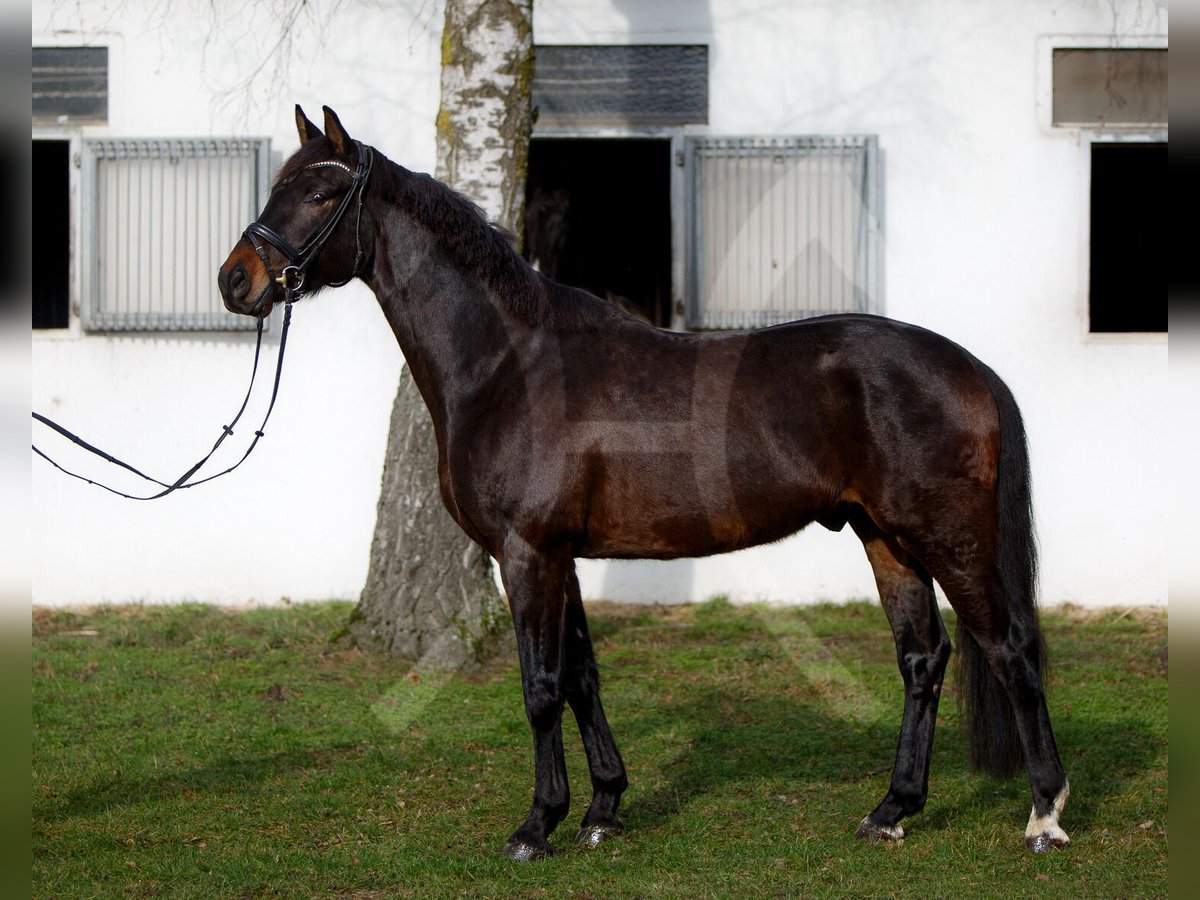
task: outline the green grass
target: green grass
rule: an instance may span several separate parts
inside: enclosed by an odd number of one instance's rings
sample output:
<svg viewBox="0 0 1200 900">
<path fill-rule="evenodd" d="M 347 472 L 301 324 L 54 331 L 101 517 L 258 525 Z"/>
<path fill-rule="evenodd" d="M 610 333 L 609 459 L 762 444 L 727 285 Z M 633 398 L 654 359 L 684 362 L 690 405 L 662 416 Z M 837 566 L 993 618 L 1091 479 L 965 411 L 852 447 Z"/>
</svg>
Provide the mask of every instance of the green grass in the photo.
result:
<svg viewBox="0 0 1200 900">
<path fill-rule="evenodd" d="M 36 610 L 33 625 L 33 896 L 421 896 L 639 897 L 812 896 L 1165 896 L 1167 891 L 1167 672 L 1166 613 L 1050 611 L 1043 618 L 1053 659 L 1051 709 L 1073 792 L 1063 822 L 1074 843 L 1066 850 L 1034 858 L 1020 846 L 1031 799 L 1024 779 L 1003 782 L 969 773 L 949 682 L 932 764 L 930 801 L 898 845 L 855 841 L 854 828 L 887 789 L 902 701 L 890 632 L 878 606 L 736 607 L 719 600 L 693 607 L 590 607 L 608 712 L 632 778 L 622 809 L 627 834 L 589 853 L 570 843 L 587 800 L 588 782 L 577 735 L 567 713 L 568 765 L 576 796 L 572 813 L 552 840 L 561 853 L 535 864 L 512 864 L 498 850 L 528 809 L 533 759 L 514 660 L 505 659 L 477 677 L 417 677 L 402 660 L 368 655 L 331 640 L 350 612 L 345 602 L 232 612 L 204 606 L 100 608 L 73 612 Z"/>
</svg>

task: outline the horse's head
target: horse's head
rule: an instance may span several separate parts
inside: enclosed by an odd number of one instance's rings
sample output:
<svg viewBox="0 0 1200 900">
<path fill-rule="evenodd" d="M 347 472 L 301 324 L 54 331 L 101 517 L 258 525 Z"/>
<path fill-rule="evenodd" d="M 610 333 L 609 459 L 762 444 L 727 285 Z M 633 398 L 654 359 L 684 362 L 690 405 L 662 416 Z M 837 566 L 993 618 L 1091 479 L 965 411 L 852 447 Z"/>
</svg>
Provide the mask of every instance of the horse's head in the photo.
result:
<svg viewBox="0 0 1200 900">
<path fill-rule="evenodd" d="M 258 219 L 248 227 L 219 270 L 218 285 L 226 306 L 231 312 L 259 317 L 267 316 L 275 302 L 285 299 L 288 287 L 307 294 L 324 286 L 339 286 L 357 275 L 364 259 L 362 194 L 370 171 L 372 151 L 350 138 L 333 111 L 324 106 L 325 133 L 316 127 L 297 105 L 295 113 L 301 147 L 280 169 L 267 202 Z"/>
</svg>

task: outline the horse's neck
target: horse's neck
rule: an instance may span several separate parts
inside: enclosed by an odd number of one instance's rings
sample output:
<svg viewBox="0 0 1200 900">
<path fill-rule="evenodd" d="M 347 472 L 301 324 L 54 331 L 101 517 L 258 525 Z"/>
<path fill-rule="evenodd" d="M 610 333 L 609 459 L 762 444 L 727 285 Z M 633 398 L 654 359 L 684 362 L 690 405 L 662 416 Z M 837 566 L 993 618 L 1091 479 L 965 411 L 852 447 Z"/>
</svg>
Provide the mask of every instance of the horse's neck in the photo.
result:
<svg viewBox="0 0 1200 900">
<path fill-rule="evenodd" d="M 408 222 L 402 222 L 377 239 L 375 264 L 367 282 L 373 290 L 401 348 L 412 375 L 439 427 L 445 426 L 464 407 L 495 390 L 494 382 L 514 352 L 514 340 L 519 343 L 522 326 L 504 310 L 478 276 L 452 264 L 426 231 Z"/>
</svg>

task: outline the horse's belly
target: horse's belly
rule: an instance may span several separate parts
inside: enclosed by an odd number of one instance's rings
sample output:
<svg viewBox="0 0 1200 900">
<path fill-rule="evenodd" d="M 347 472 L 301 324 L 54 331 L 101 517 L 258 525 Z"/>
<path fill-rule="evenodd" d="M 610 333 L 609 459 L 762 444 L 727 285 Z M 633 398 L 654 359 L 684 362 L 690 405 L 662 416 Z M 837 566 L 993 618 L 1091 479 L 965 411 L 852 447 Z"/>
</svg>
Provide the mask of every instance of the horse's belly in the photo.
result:
<svg viewBox="0 0 1200 900">
<path fill-rule="evenodd" d="M 606 456 L 599 468 L 592 466 L 591 489 L 581 528 L 583 539 L 576 554 L 587 557 L 648 558 L 664 559 L 712 555 L 778 539 L 796 531 L 813 521 L 819 511 L 812 501 L 787 490 L 765 501 L 746 497 L 744 487 L 736 483 L 724 468 L 718 471 L 697 465 L 692 455 L 655 453 Z"/>
</svg>

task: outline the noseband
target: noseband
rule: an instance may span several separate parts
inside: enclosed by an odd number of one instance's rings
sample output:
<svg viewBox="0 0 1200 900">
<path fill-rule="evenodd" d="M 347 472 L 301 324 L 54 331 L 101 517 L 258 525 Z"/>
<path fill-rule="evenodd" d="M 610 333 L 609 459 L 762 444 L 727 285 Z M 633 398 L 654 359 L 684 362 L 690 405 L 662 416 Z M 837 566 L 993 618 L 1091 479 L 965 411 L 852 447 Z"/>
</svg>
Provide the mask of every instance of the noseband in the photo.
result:
<svg viewBox="0 0 1200 900">
<path fill-rule="evenodd" d="M 347 212 L 356 195 L 358 199 L 357 219 L 355 228 L 356 252 L 353 270 L 346 279 L 327 286 L 338 287 L 347 283 L 357 275 L 362 259 L 361 234 L 362 196 L 373 165 L 373 152 L 361 142 L 355 141 L 358 151 L 357 169 L 352 172 L 346 164 L 339 161 L 330 160 L 313 163 L 303 168 L 338 167 L 351 174 L 353 182 L 337 208 L 325 221 L 313 236 L 298 250 L 285 237 L 256 219 L 242 233 L 253 245 L 271 280 L 284 288 L 286 303 L 292 303 L 302 295 L 305 275 Z M 273 246 L 287 259 L 288 263 L 277 276 L 260 238 Z"/>
</svg>

